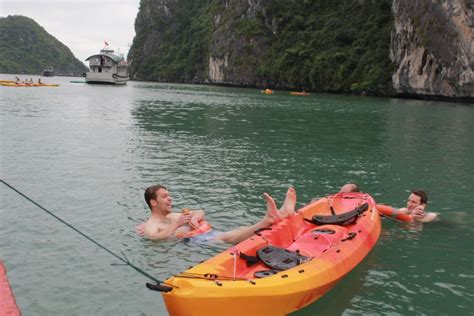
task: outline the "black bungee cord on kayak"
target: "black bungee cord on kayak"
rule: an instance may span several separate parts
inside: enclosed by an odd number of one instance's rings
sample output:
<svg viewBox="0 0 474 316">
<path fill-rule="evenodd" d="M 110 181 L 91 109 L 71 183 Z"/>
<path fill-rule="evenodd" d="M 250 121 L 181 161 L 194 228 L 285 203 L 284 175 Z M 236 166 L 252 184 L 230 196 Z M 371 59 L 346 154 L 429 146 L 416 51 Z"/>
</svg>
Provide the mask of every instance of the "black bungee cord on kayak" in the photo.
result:
<svg viewBox="0 0 474 316">
<path fill-rule="evenodd" d="M 110 254 L 143 275 L 147 277 L 157 283 L 156 285 L 147 283 L 146 286 L 150 289 L 154 289 L 164 291 L 168 291 L 172 289 L 171 287 L 177 288 L 177 286 L 171 285 L 157 279 L 141 269 L 136 266 L 130 262 L 123 252 L 121 257 L 110 250 L 84 233 L 79 230 L 39 204 L 29 197 L 2 179 L 0 179 L 0 182 L 33 204 L 53 217 L 57 220 L 70 228 L 75 231 L 82 236 Z"/>
</svg>

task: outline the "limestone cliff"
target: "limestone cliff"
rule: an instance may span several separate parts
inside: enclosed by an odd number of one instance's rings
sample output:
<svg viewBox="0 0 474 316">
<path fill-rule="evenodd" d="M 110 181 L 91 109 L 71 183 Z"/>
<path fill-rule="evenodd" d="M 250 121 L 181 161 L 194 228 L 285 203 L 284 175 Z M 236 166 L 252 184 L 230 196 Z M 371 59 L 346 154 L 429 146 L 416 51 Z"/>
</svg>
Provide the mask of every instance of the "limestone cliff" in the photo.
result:
<svg viewBox="0 0 474 316">
<path fill-rule="evenodd" d="M 400 94 L 452 97 L 460 98 L 467 97 L 474 97 L 474 50 L 473 11 L 469 0 L 416 0 L 394 0 L 392 7 L 395 20 L 391 43 L 391 57 L 397 66 L 396 70 L 392 78 L 394 89 Z"/>
<path fill-rule="evenodd" d="M 248 28 L 248 22 L 252 23 L 257 11 L 261 10 L 260 1 L 225 0 L 221 1 L 203 0 L 199 1 L 173 0 L 142 0 L 135 24 L 136 34 L 129 56 L 132 66 L 131 70 L 133 78 L 150 80 L 245 85 L 255 85 L 257 81 L 255 77 L 255 61 L 260 59 L 265 49 L 263 42 L 258 42 L 256 34 L 250 35 L 241 29 Z M 250 33 L 260 33 L 260 26 L 258 25 Z"/>
<path fill-rule="evenodd" d="M 473 41 L 472 8 L 469 0 L 360 0 L 356 1 L 336 0 L 199 0 L 141 0 L 139 12 L 135 23 L 136 35 L 129 54 L 133 79 L 179 82 L 204 83 L 259 87 L 381 95 L 410 95 L 455 98 L 473 98 Z"/>
</svg>

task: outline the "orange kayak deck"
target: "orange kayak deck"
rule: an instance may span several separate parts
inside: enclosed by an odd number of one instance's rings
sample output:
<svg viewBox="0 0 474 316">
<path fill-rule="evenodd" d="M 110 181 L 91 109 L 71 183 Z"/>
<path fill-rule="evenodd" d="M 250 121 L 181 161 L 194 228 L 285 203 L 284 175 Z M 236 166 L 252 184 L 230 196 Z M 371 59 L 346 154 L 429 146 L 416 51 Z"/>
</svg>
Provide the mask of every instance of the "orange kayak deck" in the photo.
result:
<svg viewBox="0 0 474 316">
<path fill-rule="evenodd" d="M 0 261 L 0 315 L 17 316 L 21 315 L 21 314 L 17 305 L 12 291 L 6 275 L 6 270 L 2 261 Z"/>
<path fill-rule="evenodd" d="M 377 242 L 381 228 L 380 219 L 373 198 L 363 193 L 339 193 L 316 201 L 305 206 L 295 215 L 269 227 L 246 240 L 191 268 L 165 281 L 165 285 L 171 286 L 170 291 L 162 294 L 170 315 L 285 315 L 310 304 L 325 294 L 342 278 L 361 262 Z M 357 214 L 351 218 L 345 218 L 347 214 Z"/>
</svg>

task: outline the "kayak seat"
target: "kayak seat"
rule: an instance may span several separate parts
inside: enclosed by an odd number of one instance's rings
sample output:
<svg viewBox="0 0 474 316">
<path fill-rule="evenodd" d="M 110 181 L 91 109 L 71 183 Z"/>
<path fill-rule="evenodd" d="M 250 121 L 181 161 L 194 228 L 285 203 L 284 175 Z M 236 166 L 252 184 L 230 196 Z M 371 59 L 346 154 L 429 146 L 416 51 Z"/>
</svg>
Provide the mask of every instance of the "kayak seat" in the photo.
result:
<svg viewBox="0 0 474 316">
<path fill-rule="evenodd" d="M 369 206 L 368 203 L 364 203 L 353 210 L 346 212 L 342 214 L 330 215 L 315 215 L 310 219 L 306 219 L 304 220 L 312 223 L 316 225 L 325 225 L 329 224 L 334 225 L 341 225 L 343 226 L 351 224 L 361 215 L 366 211 L 367 211 Z"/>
<path fill-rule="evenodd" d="M 295 251 L 291 251 L 286 249 L 273 246 L 267 246 L 262 248 L 257 251 L 257 257 L 266 265 L 272 269 L 280 271 L 286 270 L 292 268 L 301 264 L 311 259 L 311 257 L 307 257 L 302 255 Z"/>
<path fill-rule="evenodd" d="M 239 254 L 240 258 L 244 260 L 246 262 L 247 266 L 248 267 L 253 266 L 255 264 L 259 263 L 259 258 L 256 256 L 252 256 L 244 254 L 246 253 L 240 252 Z"/>
</svg>

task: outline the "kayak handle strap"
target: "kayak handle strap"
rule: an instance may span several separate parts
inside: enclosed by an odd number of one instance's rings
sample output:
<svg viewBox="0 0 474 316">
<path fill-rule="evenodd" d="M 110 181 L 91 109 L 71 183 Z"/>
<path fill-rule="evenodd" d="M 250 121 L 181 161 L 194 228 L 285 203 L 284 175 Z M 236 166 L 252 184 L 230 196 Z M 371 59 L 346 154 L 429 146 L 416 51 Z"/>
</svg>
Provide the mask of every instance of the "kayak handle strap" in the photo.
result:
<svg viewBox="0 0 474 316">
<path fill-rule="evenodd" d="M 326 225 L 330 224 L 335 225 L 340 225 L 344 226 L 352 223 L 361 215 L 366 211 L 367 211 L 369 207 L 368 203 L 365 203 L 352 210 L 341 214 L 335 215 L 315 215 L 310 219 L 303 218 L 304 220 L 313 224 L 318 225 Z"/>
<path fill-rule="evenodd" d="M 270 230 L 273 228 L 269 227 L 265 227 L 255 230 L 255 232 L 254 232 L 257 236 L 261 236 L 261 232 L 266 230 Z"/>
</svg>

